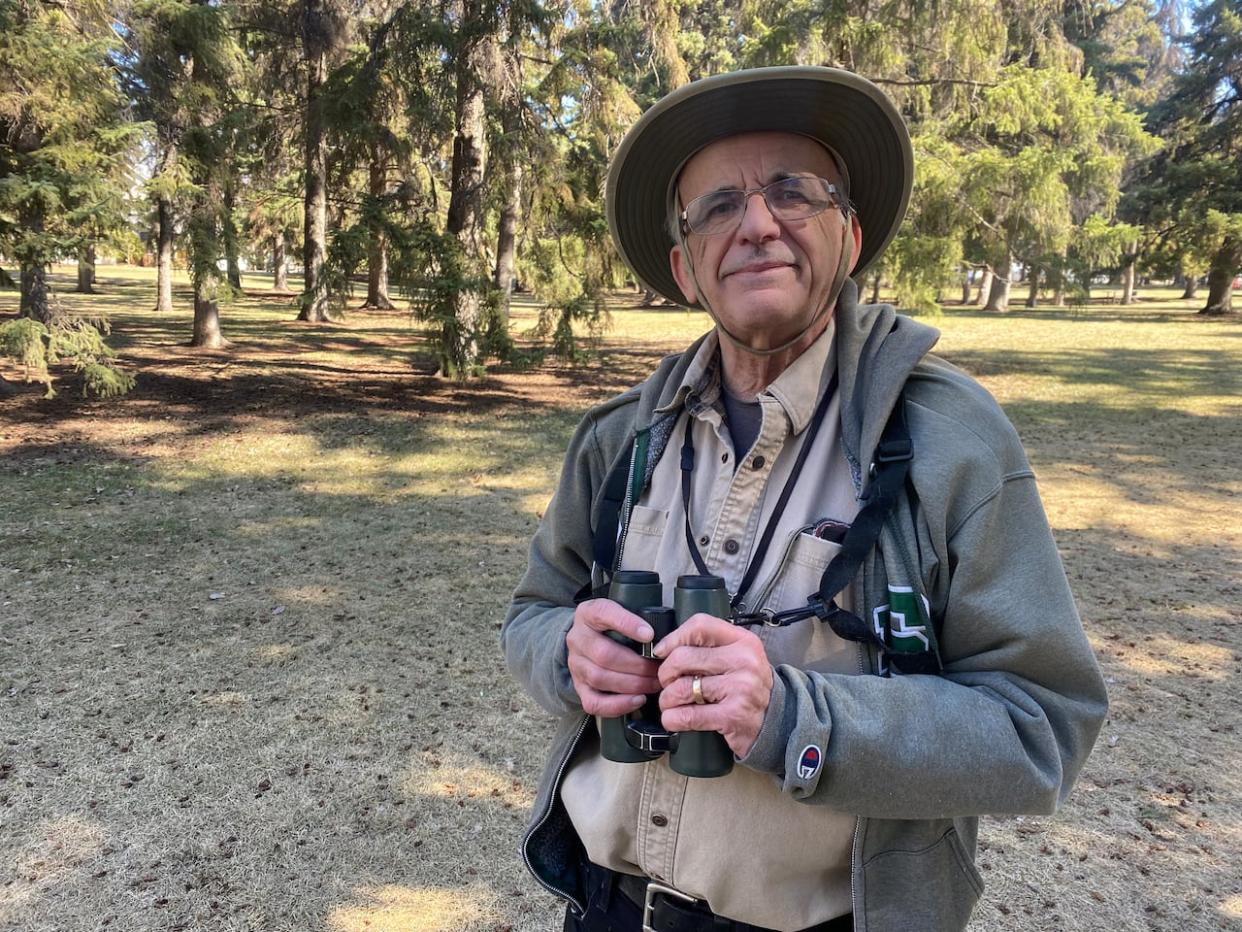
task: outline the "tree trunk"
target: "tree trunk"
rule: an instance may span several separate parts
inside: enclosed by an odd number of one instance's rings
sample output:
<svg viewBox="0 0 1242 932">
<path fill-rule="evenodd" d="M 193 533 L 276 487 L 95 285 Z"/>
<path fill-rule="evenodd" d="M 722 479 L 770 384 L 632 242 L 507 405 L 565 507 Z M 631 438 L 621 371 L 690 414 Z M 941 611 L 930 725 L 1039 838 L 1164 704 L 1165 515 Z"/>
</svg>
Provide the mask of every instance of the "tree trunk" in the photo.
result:
<svg viewBox="0 0 1242 932">
<path fill-rule="evenodd" d="M 374 218 L 370 224 L 368 248 L 368 290 L 364 307 L 387 310 L 394 308 L 388 293 L 388 259 L 386 238 L 381 224 Z M 386 154 L 381 144 L 375 141 L 372 145 L 369 172 L 369 194 L 377 211 L 387 188 Z"/>
<path fill-rule="evenodd" d="M 520 158 L 515 154 L 508 159 L 506 184 L 508 195 L 500 213 L 498 231 L 495 283 L 500 293 L 500 311 L 503 324 L 507 328 L 509 320 L 510 303 L 514 282 L 514 270 L 517 238 L 516 234 L 519 217 L 523 168 Z"/>
<path fill-rule="evenodd" d="M 190 346 L 200 348 L 217 349 L 227 345 L 220 327 L 218 302 L 203 296 L 200 288 L 195 286 L 193 332 Z"/>
<path fill-rule="evenodd" d="M 970 304 L 972 292 L 971 275 L 972 270 L 969 266 L 963 269 L 962 290 L 961 305 L 965 306 Z"/>
<path fill-rule="evenodd" d="M 283 232 L 277 234 L 273 239 L 273 275 L 274 279 L 273 286 L 275 291 L 288 292 L 288 264 L 286 254 L 286 246 Z"/>
<path fill-rule="evenodd" d="M 1218 252 L 1213 256 L 1207 279 L 1209 291 L 1206 305 L 1198 313 L 1206 315 L 1226 315 L 1234 313 L 1232 306 L 1233 281 L 1242 265 L 1242 241 L 1228 235 Z"/>
<path fill-rule="evenodd" d="M 86 294 L 94 294 L 96 250 L 93 240 L 81 249 L 78 256 L 77 283 L 76 292 Z"/>
<path fill-rule="evenodd" d="M 507 332 L 510 315 L 510 301 L 513 290 L 517 237 L 524 171 L 523 154 L 518 145 L 522 109 L 519 100 L 513 97 L 506 101 L 501 120 L 504 144 L 501 154 L 503 165 L 504 200 L 498 222 L 497 249 L 494 282 L 499 292 L 499 305 L 501 324 Z M 511 48 L 505 60 L 515 77 L 513 84 L 520 87 L 521 59 Z"/>
<path fill-rule="evenodd" d="M 326 253 L 326 209 L 327 149 L 322 97 L 327 70 L 327 53 L 329 42 L 329 15 L 323 0 L 304 0 L 302 12 L 302 39 L 308 74 L 306 110 L 304 117 L 304 233 L 303 252 L 304 286 L 299 320 L 317 322 L 328 321 L 326 288 L 323 278 L 323 269 Z"/>
<path fill-rule="evenodd" d="M 881 275 L 877 273 L 872 276 L 871 283 L 871 291 L 869 304 L 880 304 L 881 279 Z"/>
<path fill-rule="evenodd" d="M 167 193 L 157 196 L 157 295 L 156 312 L 172 312 L 172 282 L 174 251 L 175 222 L 172 199 Z M 157 173 L 161 174 L 170 171 L 178 156 L 178 148 L 175 142 L 168 141 L 164 128 L 160 132 L 163 144 Z"/>
<path fill-rule="evenodd" d="M 445 231 L 455 236 L 462 249 L 466 274 L 476 273 L 483 265 L 483 188 L 487 159 L 486 115 L 483 77 L 487 72 L 492 35 L 480 28 L 488 10 L 482 0 L 463 0 L 460 34 L 463 38 L 457 55 L 455 133 L 451 173 L 451 193 Z M 482 326 L 485 310 L 485 296 L 478 289 L 462 288 L 455 293 L 452 306 L 453 319 L 443 321 L 440 337 L 441 360 L 438 374 L 447 377 L 467 377 L 480 361 L 477 336 Z"/>
<path fill-rule="evenodd" d="M 52 317 L 49 298 L 46 267 L 35 263 L 28 264 L 22 263 L 20 274 L 20 291 L 19 316 L 32 318 L 45 325 L 50 325 Z"/>
<path fill-rule="evenodd" d="M 1135 299 L 1136 277 L 1136 257 L 1130 256 L 1128 261 L 1122 272 L 1122 291 L 1120 303 L 1127 306 L 1133 304 Z"/>
<path fill-rule="evenodd" d="M 1025 306 L 1028 308 L 1036 308 L 1038 305 L 1038 295 L 1041 277 L 1041 269 L 1035 266 L 1030 266 L 1028 275 L 1029 285 L 1029 290 Z"/>
<path fill-rule="evenodd" d="M 158 228 L 157 235 L 158 242 L 157 255 L 157 297 L 156 312 L 170 312 L 172 308 L 172 278 L 173 268 L 174 224 L 171 200 L 167 197 L 159 197 L 157 201 Z"/>
<path fill-rule="evenodd" d="M 1001 313 L 1008 312 L 1008 307 L 1011 283 L 1008 274 L 994 273 L 990 285 L 987 302 L 983 310 Z"/>
<path fill-rule="evenodd" d="M 235 211 L 236 195 L 234 183 L 230 178 L 223 187 L 223 205 L 222 230 L 228 280 L 231 286 L 237 290 L 241 290 L 241 276 L 239 260 L 239 237 L 235 219 Z"/>
<path fill-rule="evenodd" d="M 1185 287 L 1180 299 L 1184 300 L 1190 300 L 1196 298 L 1200 287 L 1201 281 L 1199 277 L 1194 275 L 1190 275 L 1185 277 Z"/>
<path fill-rule="evenodd" d="M 991 265 L 983 265 L 983 271 L 980 281 L 978 290 L 973 301 L 969 303 L 975 306 L 983 305 L 990 292 L 994 275 Z"/>
</svg>

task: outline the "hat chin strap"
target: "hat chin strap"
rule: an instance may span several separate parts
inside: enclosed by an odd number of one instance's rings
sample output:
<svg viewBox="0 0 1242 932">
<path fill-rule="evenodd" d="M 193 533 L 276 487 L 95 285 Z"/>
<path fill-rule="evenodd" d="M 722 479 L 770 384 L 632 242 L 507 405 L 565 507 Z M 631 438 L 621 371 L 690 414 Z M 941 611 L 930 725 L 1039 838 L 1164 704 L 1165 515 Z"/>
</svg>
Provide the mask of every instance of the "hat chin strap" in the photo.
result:
<svg viewBox="0 0 1242 932">
<path fill-rule="evenodd" d="M 711 307 L 700 286 L 684 233 L 679 232 L 680 245 L 700 304 L 713 320 L 717 329 L 737 348 L 754 356 L 767 357 L 783 352 L 800 341 L 833 308 L 847 277 L 853 252 L 848 210 L 842 210 L 843 228 L 839 263 L 827 298 L 808 324 L 791 339 L 773 348 L 759 349 L 752 347 L 730 331 Z"/>
</svg>

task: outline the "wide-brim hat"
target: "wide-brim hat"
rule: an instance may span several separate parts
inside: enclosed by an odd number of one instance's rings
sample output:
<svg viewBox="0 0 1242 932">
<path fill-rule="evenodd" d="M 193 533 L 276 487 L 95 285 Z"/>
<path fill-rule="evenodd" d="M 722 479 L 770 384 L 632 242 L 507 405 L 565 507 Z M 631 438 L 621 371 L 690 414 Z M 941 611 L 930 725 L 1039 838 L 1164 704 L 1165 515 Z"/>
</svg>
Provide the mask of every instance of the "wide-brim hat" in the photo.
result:
<svg viewBox="0 0 1242 932">
<path fill-rule="evenodd" d="M 673 243 L 668 228 L 672 186 L 687 160 L 706 145 L 727 136 L 760 131 L 790 132 L 816 139 L 838 155 L 848 174 L 850 200 L 862 227 L 862 247 L 853 274 L 859 277 L 892 240 L 905 214 L 913 183 L 913 154 L 908 131 L 898 110 L 881 90 L 865 78 L 837 68 L 790 66 L 753 69 L 713 76 L 682 86 L 655 103 L 632 127 L 613 156 L 607 181 L 606 212 L 613 240 L 622 257 L 642 283 L 676 304 L 687 303 L 671 272 L 669 254 Z"/>
</svg>

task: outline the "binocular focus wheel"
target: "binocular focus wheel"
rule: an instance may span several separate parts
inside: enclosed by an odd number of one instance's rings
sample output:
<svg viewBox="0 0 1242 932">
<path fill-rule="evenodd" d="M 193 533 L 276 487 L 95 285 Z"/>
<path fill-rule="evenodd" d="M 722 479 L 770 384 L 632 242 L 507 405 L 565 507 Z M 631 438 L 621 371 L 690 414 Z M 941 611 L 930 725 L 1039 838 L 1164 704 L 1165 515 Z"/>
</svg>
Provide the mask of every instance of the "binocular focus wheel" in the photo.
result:
<svg viewBox="0 0 1242 932">
<path fill-rule="evenodd" d="M 631 746 L 643 751 L 662 753 L 675 751 L 677 747 L 677 735 L 664 730 L 654 723 L 638 720 L 633 720 L 626 723 L 626 740 Z"/>
</svg>

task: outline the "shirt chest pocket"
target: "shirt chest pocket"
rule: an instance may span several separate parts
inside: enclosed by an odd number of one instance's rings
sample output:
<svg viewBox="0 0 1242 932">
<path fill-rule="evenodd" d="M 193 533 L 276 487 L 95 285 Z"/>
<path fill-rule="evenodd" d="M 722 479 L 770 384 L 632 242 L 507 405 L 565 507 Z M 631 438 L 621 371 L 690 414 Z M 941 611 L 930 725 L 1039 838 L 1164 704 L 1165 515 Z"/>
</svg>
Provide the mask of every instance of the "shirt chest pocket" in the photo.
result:
<svg viewBox="0 0 1242 932">
<path fill-rule="evenodd" d="M 836 636 L 828 625 L 817 618 L 811 618 L 778 628 L 766 627 L 757 629 L 772 665 L 787 664 L 815 672 L 854 674 L 861 672 L 859 647 Z M 776 611 L 804 606 L 809 595 L 818 591 L 823 570 L 840 551 L 839 544 L 818 538 L 804 532 L 795 536 L 763 607 Z M 837 604 L 847 609 L 851 608 L 851 585 L 837 597 Z"/>
<path fill-rule="evenodd" d="M 669 511 L 636 504 L 632 509 L 625 538 L 620 569 L 630 570 L 658 570 L 657 562 L 660 558 L 662 542 L 668 522 Z"/>
</svg>

